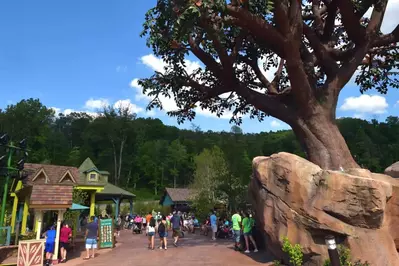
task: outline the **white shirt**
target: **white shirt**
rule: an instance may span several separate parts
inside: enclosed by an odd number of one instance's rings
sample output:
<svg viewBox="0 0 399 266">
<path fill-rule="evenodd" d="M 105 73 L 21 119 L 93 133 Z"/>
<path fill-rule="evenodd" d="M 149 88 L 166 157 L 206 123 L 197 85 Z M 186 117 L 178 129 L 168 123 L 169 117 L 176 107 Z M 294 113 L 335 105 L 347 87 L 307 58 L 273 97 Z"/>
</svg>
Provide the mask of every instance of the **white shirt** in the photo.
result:
<svg viewBox="0 0 399 266">
<path fill-rule="evenodd" d="M 155 232 L 155 227 L 153 227 L 149 226 L 148 229 L 149 234 L 150 233 Z"/>
</svg>

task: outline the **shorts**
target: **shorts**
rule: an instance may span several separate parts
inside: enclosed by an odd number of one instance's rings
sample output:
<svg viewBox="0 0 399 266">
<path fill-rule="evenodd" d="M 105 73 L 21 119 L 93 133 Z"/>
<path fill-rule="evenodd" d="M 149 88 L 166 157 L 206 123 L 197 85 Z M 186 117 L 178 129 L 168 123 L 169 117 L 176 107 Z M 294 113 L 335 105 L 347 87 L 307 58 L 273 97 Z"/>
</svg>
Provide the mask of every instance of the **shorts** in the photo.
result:
<svg viewBox="0 0 399 266">
<path fill-rule="evenodd" d="M 211 228 L 212 228 L 212 232 L 215 233 L 217 232 L 217 226 L 216 225 L 212 225 Z"/>
<path fill-rule="evenodd" d="M 252 234 L 252 230 L 248 232 L 244 232 L 243 235 L 246 236 L 251 236 Z"/>
<path fill-rule="evenodd" d="M 155 235 L 155 232 L 148 232 L 148 236 L 152 237 L 153 236 Z"/>
<path fill-rule="evenodd" d="M 95 239 L 87 238 L 85 244 L 86 249 L 97 249 L 97 240 Z"/>
<path fill-rule="evenodd" d="M 173 231 L 173 237 L 177 237 L 181 235 L 181 233 L 180 228 L 174 228 Z"/>
<path fill-rule="evenodd" d="M 69 247 L 69 243 L 67 242 L 60 242 L 60 248 L 68 249 Z"/>
<path fill-rule="evenodd" d="M 168 232 L 160 232 L 159 235 L 160 238 L 163 238 L 168 237 Z"/>
<path fill-rule="evenodd" d="M 53 242 L 46 242 L 45 245 L 45 252 L 48 253 L 54 253 L 55 245 L 55 243 Z"/>
<path fill-rule="evenodd" d="M 240 242 L 241 232 L 240 230 L 234 230 L 234 232 L 235 242 L 238 243 Z"/>
</svg>

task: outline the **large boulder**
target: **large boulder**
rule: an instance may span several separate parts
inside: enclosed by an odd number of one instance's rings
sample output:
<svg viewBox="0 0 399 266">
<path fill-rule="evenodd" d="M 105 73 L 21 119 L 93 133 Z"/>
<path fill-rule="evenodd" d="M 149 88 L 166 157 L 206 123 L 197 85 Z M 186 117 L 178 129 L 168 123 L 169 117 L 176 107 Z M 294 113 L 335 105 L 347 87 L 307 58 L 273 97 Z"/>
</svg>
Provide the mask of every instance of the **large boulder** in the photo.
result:
<svg viewBox="0 0 399 266">
<path fill-rule="evenodd" d="M 399 239 L 399 189 L 399 184 L 393 178 L 380 174 L 374 174 L 364 169 L 350 169 L 345 172 L 323 170 L 316 165 L 302 158 L 292 154 L 282 152 L 268 157 L 256 157 L 253 161 L 253 176 L 249 189 L 259 224 L 263 230 L 268 249 L 279 258 L 285 257 L 282 251 L 282 237 L 287 236 L 291 242 L 300 244 L 303 248 L 305 265 L 323 265 L 324 260 L 328 258 L 328 251 L 324 240 L 327 235 L 334 235 L 338 243 L 343 243 L 351 249 L 353 259 L 360 259 L 368 262 L 375 266 L 388 266 L 399 265 L 399 258 L 394 241 Z"/>
<path fill-rule="evenodd" d="M 384 172 L 385 174 L 390 176 L 394 178 L 399 178 L 399 161 L 386 168 Z"/>
</svg>

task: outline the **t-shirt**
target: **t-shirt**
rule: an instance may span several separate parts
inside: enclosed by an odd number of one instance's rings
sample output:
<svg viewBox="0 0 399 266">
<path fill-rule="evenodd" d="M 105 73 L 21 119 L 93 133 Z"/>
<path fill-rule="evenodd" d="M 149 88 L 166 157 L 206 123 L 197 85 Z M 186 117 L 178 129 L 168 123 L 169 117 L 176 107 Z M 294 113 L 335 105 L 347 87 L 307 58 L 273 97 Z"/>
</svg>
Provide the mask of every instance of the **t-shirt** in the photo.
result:
<svg viewBox="0 0 399 266">
<path fill-rule="evenodd" d="M 240 230 L 240 224 L 239 224 L 241 221 L 241 217 L 240 215 L 236 213 L 236 215 L 235 213 L 232 217 L 233 230 Z"/>
<path fill-rule="evenodd" d="M 87 231 L 88 231 L 87 238 L 90 239 L 96 239 L 97 237 L 98 228 L 98 224 L 94 222 L 89 223 L 86 227 Z"/>
<path fill-rule="evenodd" d="M 72 232 L 71 228 L 67 227 L 62 227 L 60 231 L 60 242 L 64 243 L 68 243 L 69 241 L 69 236 L 70 236 Z"/>
<path fill-rule="evenodd" d="M 155 232 L 155 227 L 149 226 L 148 227 L 148 232 L 151 233 Z"/>
<path fill-rule="evenodd" d="M 250 218 L 246 217 L 242 220 L 243 230 L 244 231 L 242 232 L 247 233 L 251 232 L 252 228 L 252 224 Z"/>
<path fill-rule="evenodd" d="M 217 218 L 215 214 L 213 214 L 210 216 L 210 220 L 211 226 L 217 226 Z"/>
<path fill-rule="evenodd" d="M 48 230 L 46 233 L 46 242 L 49 243 L 53 243 L 55 242 L 56 234 L 56 230 L 52 229 L 54 230 Z"/>
<path fill-rule="evenodd" d="M 171 221 L 173 229 L 180 229 L 181 217 L 178 215 L 174 215 L 171 219 Z"/>
<path fill-rule="evenodd" d="M 252 227 L 256 226 L 255 225 L 255 219 L 251 217 L 249 218 L 251 226 Z"/>
<path fill-rule="evenodd" d="M 151 220 L 152 216 L 151 214 L 148 214 L 146 217 L 147 224 L 149 224 L 150 220 Z"/>
<path fill-rule="evenodd" d="M 158 227 L 158 232 L 160 233 L 164 233 L 166 228 L 164 223 L 161 222 Z"/>
</svg>

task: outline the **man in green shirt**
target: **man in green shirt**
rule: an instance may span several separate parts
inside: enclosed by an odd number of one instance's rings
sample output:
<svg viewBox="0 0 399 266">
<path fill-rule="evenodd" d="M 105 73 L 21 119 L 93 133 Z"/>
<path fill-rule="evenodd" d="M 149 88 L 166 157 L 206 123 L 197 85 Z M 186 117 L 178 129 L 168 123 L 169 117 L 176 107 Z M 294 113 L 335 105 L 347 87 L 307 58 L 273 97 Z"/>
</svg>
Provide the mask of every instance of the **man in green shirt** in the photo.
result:
<svg viewBox="0 0 399 266">
<path fill-rule="evenodd" d="M 235 239 L 235 250 L 239 250 L 240 245 L 241 229 L 241 222 L 242 220 L 238 210 L 236 210 L 231 219 L 232 219 L 232 228 L 234 233 Z"/>
</svg>

